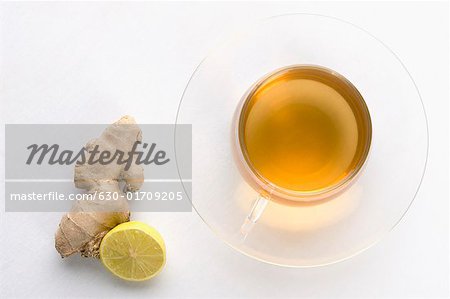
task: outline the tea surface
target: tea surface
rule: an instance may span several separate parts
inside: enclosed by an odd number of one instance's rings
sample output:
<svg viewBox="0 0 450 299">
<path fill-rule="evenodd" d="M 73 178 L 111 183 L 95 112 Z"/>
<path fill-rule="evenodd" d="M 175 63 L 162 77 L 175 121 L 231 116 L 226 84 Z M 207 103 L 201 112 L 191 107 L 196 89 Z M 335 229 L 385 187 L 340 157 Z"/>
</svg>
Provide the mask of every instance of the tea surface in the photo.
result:
<svg viewBox="0 0 450 299">
<path fill-rule="evenodd" d="M 329 72 L 311 67 L 299 67 L 277 73 L 264 81 L 250 95 L 241 113 L 240 126 L 240 137 L 246 158 L 257 173 L 271 183 L 286 189 L 305 192 L 321 190 L 337 184 L 353 172 L 364 157 L 367 145 L 370 140 L 370 119 L 365 115 L 366 107 L 359 93 L 348 81 Z"/>
</svg>

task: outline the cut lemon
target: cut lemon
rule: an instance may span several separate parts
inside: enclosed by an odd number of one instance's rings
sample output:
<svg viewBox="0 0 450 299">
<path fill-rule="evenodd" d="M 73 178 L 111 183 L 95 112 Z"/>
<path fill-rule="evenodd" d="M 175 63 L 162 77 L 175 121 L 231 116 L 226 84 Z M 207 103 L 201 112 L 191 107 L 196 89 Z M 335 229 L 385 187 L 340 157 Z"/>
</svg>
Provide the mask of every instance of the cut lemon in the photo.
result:
<svg viewBox="0 0 450 299">
<path fill-rule="evenodd" d="M 141 281 L 149 279 L 158 274 L 162 269 L 165 263 L 166 258 L 165 245 L 161 235 L 153 228 L 143 223 L 135 221 L 131 221 L 118 225 L 106 234 L 101 243 L 100 248 L 100 258 L 105 267 L 118 277 L 126 280 L 137 281 Z"/>
</svg>

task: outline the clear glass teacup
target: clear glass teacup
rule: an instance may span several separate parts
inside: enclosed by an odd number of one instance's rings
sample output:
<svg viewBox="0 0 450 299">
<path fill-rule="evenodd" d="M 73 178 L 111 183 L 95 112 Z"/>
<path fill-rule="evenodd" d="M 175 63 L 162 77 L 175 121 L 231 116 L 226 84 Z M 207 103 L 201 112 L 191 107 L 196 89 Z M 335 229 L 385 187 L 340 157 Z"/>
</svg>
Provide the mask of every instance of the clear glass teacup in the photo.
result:
<svg viewBox="0 0 450 299">
<path fill-rule="evenodd" d="M 367 159 L 371 145 L 372 129 L 369 111 L 363 98 L 353 84 L 341 75 L 330 69 L 315 65 L 293 65 L 276 70 L 266 75 L 251 86 L 237 107 L 232 126 L 232 141 L 234 157 L 238 168 L 248 184 L 260 194 L 255 203 L 244 228 L 244 234 L 249 224 L 254 223 L 262 212 L 268 200 L 290 206 L 316 204 L 333 198 L 345 191 L 357 178 Z"/>
</svg>

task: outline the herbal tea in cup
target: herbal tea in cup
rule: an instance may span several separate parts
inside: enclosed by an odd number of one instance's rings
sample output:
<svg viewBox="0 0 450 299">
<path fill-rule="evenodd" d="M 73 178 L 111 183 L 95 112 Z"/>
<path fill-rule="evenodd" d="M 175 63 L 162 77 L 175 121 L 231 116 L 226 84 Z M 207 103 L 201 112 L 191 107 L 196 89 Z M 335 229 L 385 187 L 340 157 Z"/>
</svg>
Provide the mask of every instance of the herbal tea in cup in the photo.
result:
<svg viewBox="0 0 450 299">
<path fill-rule="evenodd" d="M 235 125 L 236 149 L 238 165 L 245 178 L 255 189 L 266 197 L 283 203 L 292 204 L 330 198 L 341 191 L 350 184 L 362 168 L 369 152 L 372 132 L 370 115 L 364 99 L 352 83 L 334 71 L 320 66 L 308 65 L 298 65 L 280 69 L 266 76 L 253 85 L 244 97 L 236 115 Z"/>
</svg>

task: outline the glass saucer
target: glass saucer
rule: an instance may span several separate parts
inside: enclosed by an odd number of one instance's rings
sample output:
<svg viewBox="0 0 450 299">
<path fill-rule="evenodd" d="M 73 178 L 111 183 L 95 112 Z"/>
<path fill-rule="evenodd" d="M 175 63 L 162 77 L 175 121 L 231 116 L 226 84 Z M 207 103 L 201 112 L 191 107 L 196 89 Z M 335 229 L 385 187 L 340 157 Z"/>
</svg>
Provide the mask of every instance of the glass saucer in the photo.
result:
<svg viewBox="0 0 450 299">
<path fill-rule="evenodd" d="M 371 34 L 352 24 L 331 17 L 307 14 L 292 14 L 268 18 L 232 36 L 201 62 L 190 79 L 180 103 L 176 124 L 192 124 L 192 159 L 193 207 L 208 226 L 224 241 L 237 250 L 253 258 L 273 264 L 296 267 L 307 267 L 330 264 L 351 257 L 376 243 L 399 223 L 412 203 L 421 183 L 425 171 L 428 149 L 428 132 L 425 112 L 417 87 L 403 64 L 389 48 Z M 287 206 L 270 201 L 255 226 L 244 239 L 241 234 L 241 228 L 251 211 L 258 194 L 242 178 L 233 160 L 231 131 L 233 115 L 242 97 L 253 84 L 266 74 L 282 67 L 299 64 L 318 65 L 335 70 L 353 83 L 366 101 L 372 120 L 373 131 L 371 151 L 365 167 L 357 181 L 339 197 L 316 205 L 300 206 Z M 176 143 L 181 137 L 175 131 L 175 151 L 179 150 Z"/>
</svg>

